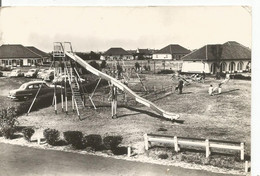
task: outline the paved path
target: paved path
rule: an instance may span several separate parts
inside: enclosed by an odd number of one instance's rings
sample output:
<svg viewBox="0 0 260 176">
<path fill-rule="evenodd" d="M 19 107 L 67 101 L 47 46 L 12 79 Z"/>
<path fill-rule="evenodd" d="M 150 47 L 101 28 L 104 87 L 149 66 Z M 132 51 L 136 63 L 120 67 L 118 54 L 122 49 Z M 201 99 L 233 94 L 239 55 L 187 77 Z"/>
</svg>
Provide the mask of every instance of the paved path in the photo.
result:
<svg viewBox="0 0 260 176">
<path fill-rule="evenodd" d="M 130 176 L 162 176 L 166 175 L 183 176 L 222 176 L 225 174 L 220 174 L 197 170 L 184 169 L 179 167 L 158 165 L 117 159 L 101 157 L 102 156 L 85 155 L 65 152 L 59 151 L 45 150 L 13 145 L 0 143 L 0 176 L 30 176 L 41 175 L 48 176 L 53 175 L 58 176 L 62 175 L 67 176 L 80 176 L 84 175 L 90 176 L 94 175 L 103 176 L 119 176 L 123 175 Z"/>
</svg>

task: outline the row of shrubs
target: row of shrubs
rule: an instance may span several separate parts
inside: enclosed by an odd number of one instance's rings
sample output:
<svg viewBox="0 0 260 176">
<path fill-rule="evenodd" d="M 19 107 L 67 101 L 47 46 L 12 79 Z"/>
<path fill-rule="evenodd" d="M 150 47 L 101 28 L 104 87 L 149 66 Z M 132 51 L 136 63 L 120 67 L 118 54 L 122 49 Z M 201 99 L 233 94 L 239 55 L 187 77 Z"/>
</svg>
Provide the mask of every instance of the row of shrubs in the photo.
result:
<svg viewBox="0 0 260 176">
<path fill-rule="evenodd" d="M 63 134 L 65 141 L 67 144 L 71 144 L 72 147 L 76 149 L 83 149 L 87 147 L 91 147 L 93 149 L 97 151 L 104 150 L 112 150 L 112 151 L 117 149 L 119 144 L 121 143 L 123 139 L 122 136 L 107 136 L 103 138 L 103 141 L 101 136 L 96 134 L 91 134 L 83 137 L 83 133 L 79 131 L 67 131 L 63 133 Z M 49 129 L 49 128 L 44 130 L 44 136 L 46 140 L 47 143 L 54 146 L 59 144 L 60 140 L 60 133 L 58 130 L 54 129 Z"/>
<path fill-rule="evenodd" d="M 45 138 L 47 143 L 54 146 L 65 145 L 65 144 L 70 145 L 75 149 L 84 149 L 87 147 L 91 147 L 94 151 L 111 150 L 114 154 L 118 155 L 122 154 L 126 154 L 126 148 L 122 151 L 123 147 L 119 147 L 119 145 L 122 141 L 123 140 L 122 136 L 107 136 L 103 138 L 99 135 L 95 134 L 91 134 L 86 136 L 84 136 L 82 132 L 78 131 L 67 131 L 63 133 L 64 139 L 65 140 L 61 140 L 59 131 L 55 129 L 51 129 L 49 128 L 44 130 L 43 134 Z M 14 138 L 15 128 L 2 128 L 0 132 L 0 136 L 3 136 L 7 139 L 12 139 Z M 32 128 L 28 127 L 22 129 L 23 136 L 25 140 L 30 141 L 31 141 L 31 138 L 35 132 L 36 131 Z"/>
</svg>

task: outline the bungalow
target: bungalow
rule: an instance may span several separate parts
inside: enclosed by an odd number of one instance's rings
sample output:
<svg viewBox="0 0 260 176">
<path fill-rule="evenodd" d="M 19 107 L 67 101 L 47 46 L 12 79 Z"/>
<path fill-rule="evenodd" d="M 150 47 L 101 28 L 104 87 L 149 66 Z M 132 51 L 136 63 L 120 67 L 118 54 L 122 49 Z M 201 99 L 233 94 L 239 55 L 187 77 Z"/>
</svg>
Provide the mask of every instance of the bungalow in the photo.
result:
<svg viewBox="0 0 260 176">
<path fill-rule="evenodd" d="M 49 54 L 44 52 L 33 46 L 26 46 L 26 48 L 35 53 L 41 56 L 43 60 L 43 62 L 50 62 L 51 57 L 50 56 Z"/>
<path fill-rule="evenodd" d="M 105 52 L 105 53 L 101 55 L 100 60 L 132 60 L 134 59 L 133 55 L 129 53 L 122 48 L 110 48 L 110 49 Z"/>
<path fill-rule="evenodd" d="M 251 70 L 251 50 L 248 48 L 234 41 L 230 41 L 223 44 L 206 45 L 199 49 L 194 51 L 187 55 L 183 57 L 183 61 L 182 72 L 201 73 L 203 72 L 213 74 L 218 73 L 216 72 L 231 73 L 249 71 Z"/>
<path fill-rule="evenodd" d="M 180 59 L 191 51 L 177 44 L 171 44 L 167 46 L 158 51 L 153 54 L 152 59 L 159 60 L 182 60 Z"/>
<path fill-rule="evenodd" d="M 36 64 L 41 64 L 43 60 L 42 56 L 34 52 L 27 48 L 22 45 L 16 44 L 18 45 L 1 45 L 0 48 L 0 65 L 6 67 L 28 66 L 32 66 Z"/>
</svg>

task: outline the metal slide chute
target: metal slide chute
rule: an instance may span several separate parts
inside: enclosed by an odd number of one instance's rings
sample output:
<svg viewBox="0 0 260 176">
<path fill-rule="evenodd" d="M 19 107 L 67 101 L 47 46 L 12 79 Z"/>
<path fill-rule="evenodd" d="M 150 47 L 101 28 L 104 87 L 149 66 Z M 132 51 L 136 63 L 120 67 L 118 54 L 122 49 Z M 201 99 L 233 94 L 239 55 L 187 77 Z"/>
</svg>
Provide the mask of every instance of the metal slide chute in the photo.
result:
<svg viewBox="0 0 260 176">
<path fill-rule="evenodd" d="M 124 84 L 118 80 L 96 69 L 90 65 L 85 61 L 75 54 L 74 53 L 66 52 L 64 54 L 79 64 L 84 68 L 90 72 L 101 78 L 106 80 L 110 82 L 115 86 L 126 93 L 130 96 L 132 97 L 138 102 L 150 108 L 155 111 L 162 116 L 168 119 L 173 120 L 178 119 L 180 115 L 169 112 L 163 110 L 157 106 L 153 103 L 141 97 L 134 92 L 128 87 Z"/>
</svg>

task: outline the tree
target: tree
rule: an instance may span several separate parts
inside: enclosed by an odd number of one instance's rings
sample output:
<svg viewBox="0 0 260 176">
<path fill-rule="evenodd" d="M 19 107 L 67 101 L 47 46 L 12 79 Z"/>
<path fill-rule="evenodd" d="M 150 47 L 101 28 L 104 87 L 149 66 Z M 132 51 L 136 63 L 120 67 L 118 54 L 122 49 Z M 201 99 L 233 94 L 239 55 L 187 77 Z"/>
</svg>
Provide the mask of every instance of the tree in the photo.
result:
<svg viewBox="0 0 260 176">
<path fill-rule="evenodd" d="M 107 64 L 105 60 L 103 60 L 100 66 L 102 68 L 100 69 L 106 68 Z"/>
<path fill-rule="evenodd" d="M 93 67 L 99 70 L 100 70 L 100 68 L 99 64 L 95 61 L 91 61 L 89 64 Z"/>
</svg>

